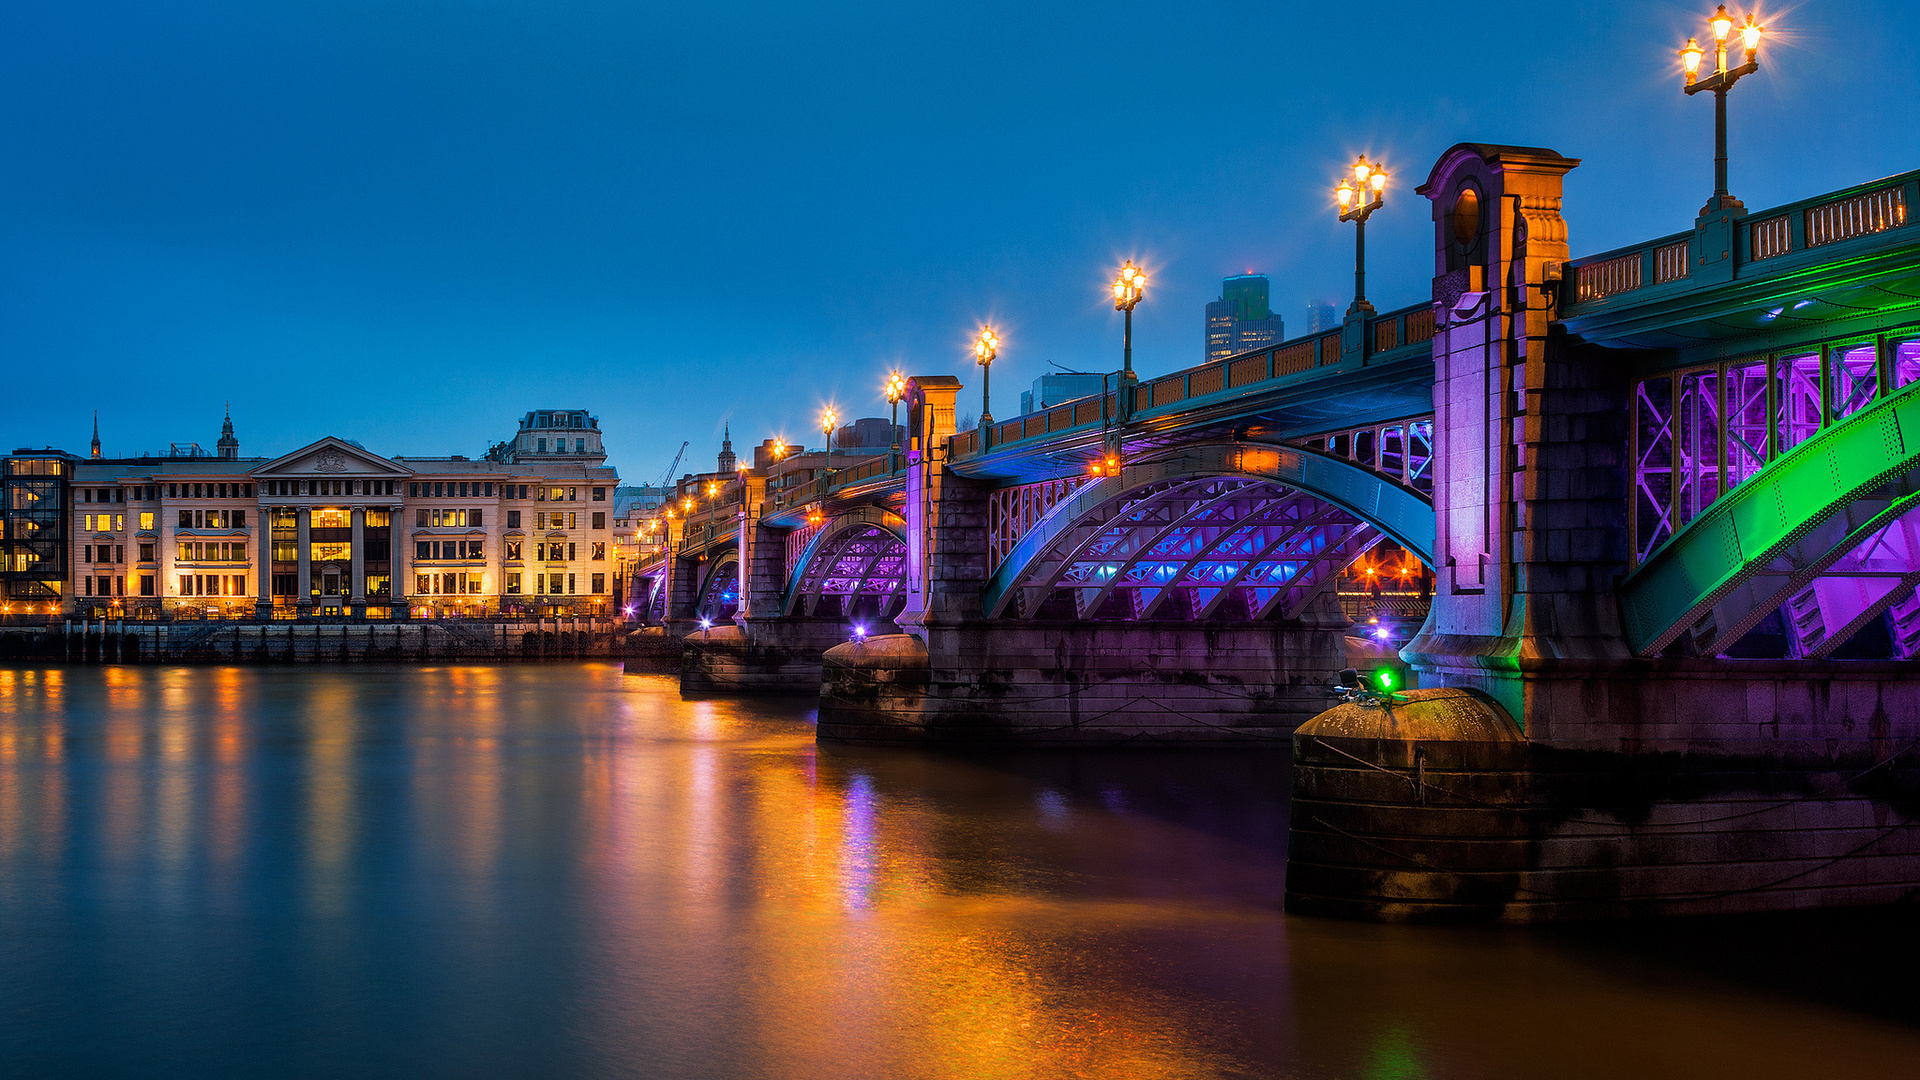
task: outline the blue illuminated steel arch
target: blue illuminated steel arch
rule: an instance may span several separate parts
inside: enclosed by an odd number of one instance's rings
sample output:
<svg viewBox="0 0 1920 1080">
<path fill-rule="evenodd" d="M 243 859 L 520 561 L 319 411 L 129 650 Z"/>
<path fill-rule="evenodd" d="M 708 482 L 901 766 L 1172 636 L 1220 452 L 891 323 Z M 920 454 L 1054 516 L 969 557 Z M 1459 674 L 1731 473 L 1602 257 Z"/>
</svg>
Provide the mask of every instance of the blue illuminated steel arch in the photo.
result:
<svg viewBox="0 0 1920 1080">
<path fill-rule="evenodd" d="M 1620 585 L 1623 631 L 1637 655 L 1656 655 L 1685 633 L 1700 653 L 1716 655 L 1784 604 L 1814 626 L 1800 655 L 1824 655 L 1867 621 L 1910 594 L 1920 575 L 1920 554 L 1908 540 L 1920 508 L 1920 384 L 1914 384 L 1826 428 L 1727 492 L 1657 550 Z M 1837 594 L 1853 593 L 1846 603 Z"/>
<path fill-rule="evenodd" d="M 730 547 L 710 560 L 710 567 L 699 591 L 695 613 L 696 617 L 717 623 L 731 619 L 740 606 L 740 562 L 737 549 Z"/>
<path fill-rule="evenodd" d="M 827 593 L 841 596 L 847 605 L 863 595 L 876 599 L 884 607 L 894 598 L 904 596 L 906 543 L 904 519 L 877 506 L 861 506 L 838 515 L 808 539 L 789 569 L 781 606 L 782 614 L 811 614 L 811 604 Z"/>
<path fill-rule="evenodd" d="M 1196 445 L 1125 467 L 1121 475 L 1089 482 L 1062 501 L 1023 536 L 991 576 L 982 599 L 988 617 L 1005 616 L 1022 588 L 1042 594 L 1057 584 L 1056 574 L 1071 557 L 1060 552 L 1084 549 L 1098 531 L 1138 522 L 1143 540 L 1115 545 L 1099 555 L 1109 563 L 1102 578 L 1072 583 L 1091 596 L 1082 613 L 1098 610 L 1129 571 L 1149 556 L 1187 567 L 1206 565 L 1215 575 L 1211 581 L 1166 582 L 1194 586 L 1207 597 L 1201 616 L 1209 613 L 1258 566 L 1320 561 L 1334 572 L 1385 535 L 1431 566 L 1435 517 L 1430 500 L 1374 471 L 1342 459 L 1293 447 L 1254 443 Z M 1135 579 L 1146 599 L 1134 617 L 1151 617 L 1169 593 L 1148 579 Z M 1289 583 L 1282 577 L 1251 583 L 1254 591 L 1271 596 Z M 1156 543 L 1179 550 L 1154 551 Z"/>
</svg>

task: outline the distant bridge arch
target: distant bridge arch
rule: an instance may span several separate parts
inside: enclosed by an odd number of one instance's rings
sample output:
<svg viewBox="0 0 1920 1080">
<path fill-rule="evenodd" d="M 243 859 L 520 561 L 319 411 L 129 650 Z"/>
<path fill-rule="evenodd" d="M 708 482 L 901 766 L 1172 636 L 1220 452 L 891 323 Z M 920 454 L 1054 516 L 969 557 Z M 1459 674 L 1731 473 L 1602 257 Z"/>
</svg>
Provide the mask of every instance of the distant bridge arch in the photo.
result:
<svg viewBox="0 0 1920 1080">
<path fill-rule="evenodd" d="M 905 520 L 877 505 L 850 509 L 796 539 L 800 542 L 789 562 L 789 574 L 781 603 L 784 615 L 852 615 L 868 611 L 877 617 L 892 617 L 904 603 L 907 548 Z"/>
<path fill-rule="evenodd" d="M 715 624 L 725 623 L 731 620 L 740 607 L 740 563 L 737 548 L 730 548 L 716 554 L 708 561 L 706 574 L 700 589 L 695 611 L 697 617 Z"/>
<path fill-rule="evenodd" d="M 1346 459 L 1295 447 L 1251 442 L 1192 446 L 1124 467 L 1120 475 L 1088 482 L 1060 501 L 1024 534 L 992 573 L 982 600 L 987 617 L 1033 617 L 1057 590 L 1070 590 L 1079 618 L 1211 618 L 1237 611 L 1249 620 L 1294 616 L 1349 563 L 1384 538 L 1390 538 L 1431 567 L 1435 517 L 1430 499 L 1376 471 Z"/>
</svg>

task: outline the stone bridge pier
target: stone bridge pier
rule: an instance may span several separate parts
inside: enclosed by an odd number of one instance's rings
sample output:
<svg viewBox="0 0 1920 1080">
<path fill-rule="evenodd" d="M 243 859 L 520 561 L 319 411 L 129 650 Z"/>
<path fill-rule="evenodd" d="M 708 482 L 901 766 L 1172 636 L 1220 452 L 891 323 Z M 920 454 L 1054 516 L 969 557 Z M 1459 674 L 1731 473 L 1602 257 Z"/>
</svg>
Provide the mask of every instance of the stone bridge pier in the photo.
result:
<svg viewBox="0 0 1920 1080">
<path fill-rule="evenodd" d="M 1531 920 L 1711 913 L 1920 899 L 1920 669 L 1904 654 L 1897 611 L 1920 576 L 1905 517 L 1920 474 L 1920 382 L 1899 386 L 1894 315 L 1779 328 L 1770 312 L 1813 308 L 1827 297 L 1863 295 L 1861 253 L 1788 252 L 1805 222 L 1817 240 L 1829 209 L 1894 199 L 1871 191 L 1764 217 L 1779 228 L 1784 256 L 1771 256 L 1721 209 L 1703 214 L 1693 234 L 1570 264 L 1560 180 L 1578 161 L 1538 148 L 1461 144 L 1442 157 L 1419 192 L 1431 200 L 1435 234 L 1436 591 L 1426 626 L 1404 651 L 1426 685 L 1400 700 L 1340 705 L 1296 731 L 1287 902 L 1290 911 L 1397 920 Z M 1914 302 L 1915 238 L 1873 237 L 1874 218 L 1858 218 L 1868 251 L 1905 243 L 1907 255 L 1882 261 L 1883 286 Z M 1870 662 L 1827 659 L 1848 638 Z"/>
<path fill-rule="evenodd" d="M 853 637 L 894 633 L 899 590 L 885 561 L 891 548 L 898 562 L 900 520 L 880 508 L 852 504 L 819 524 L 792 530 L 773 526 L 762 518 L 767 507 L 764 477 L 748 476 L 725 538 L 702 552 L 704 559 L 681 557 L 685 569 L 672 570 L 676 602 L 669 629 L 682 642 L 681 683 L 682 693 L 735 693 L 818 694 L 823 653 Z"/>
</svg>

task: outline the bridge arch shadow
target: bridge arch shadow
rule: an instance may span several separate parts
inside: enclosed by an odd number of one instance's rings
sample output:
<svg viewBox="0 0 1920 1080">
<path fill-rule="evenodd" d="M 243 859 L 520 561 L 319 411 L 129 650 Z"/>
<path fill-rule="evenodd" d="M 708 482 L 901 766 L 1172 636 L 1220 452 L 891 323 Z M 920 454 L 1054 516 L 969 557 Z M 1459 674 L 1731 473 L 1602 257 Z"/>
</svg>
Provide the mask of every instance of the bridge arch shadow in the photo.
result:
<svg viewBox="0 0 1920 1080">
<path fill-rule="evenodd" d="M 1131 620 L 1253 621 L 1296 617 L 1332 584 L 1342 569 L 1384 539 L 1391 539 L 1431 567 L 1435 517 L 1429 498 L 1363 466 L 1320 452 L 1272 444 L 1230 443 L 1187 447 L 1124 467 L 1120 475 L 1089 482 L 1059 502 L 1019 540 L 991 575 L 982 600 L 988 618 L 1048 617 Z"/>
</svg>

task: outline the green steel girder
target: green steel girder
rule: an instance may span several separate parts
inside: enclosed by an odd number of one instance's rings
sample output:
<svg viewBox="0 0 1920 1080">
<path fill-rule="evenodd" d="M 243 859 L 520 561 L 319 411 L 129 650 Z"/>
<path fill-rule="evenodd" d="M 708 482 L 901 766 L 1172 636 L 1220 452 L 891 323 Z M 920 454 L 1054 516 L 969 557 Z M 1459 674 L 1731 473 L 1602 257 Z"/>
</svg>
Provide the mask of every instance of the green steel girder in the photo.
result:
<svg viewBox="0 0 1920 1080">
<path fill-rule="evenodd" d="M 1637 655 L 1655 655 L 1689 629 L 1697 641 L 1724 648 L 1728 637 L 1749 628 L 1786 594 L 1810 578 L 1891 513 L 1904 511 L 1906 497 L 1920 490 L 1920 384 L 1913 384 L 1825 429 L 1726 493 L 1655 552 L 1620 585 L 1621 614 L 1629 646 Z"/>
<path fill-rule="evenodd" d="M 983 609 L 990 618 L 1000 614 L 1032 564 L 1057 537 L 1100 508 L 1138 488 L 1163 481 L 1210 476 L 1241 476 L 1261 478 L 1324 499 L 1379 529 L 1431 567 L 1435 540 L 1435 512 L 1429 499 L 1369 469 L 1339 458 L 1294 447 L 1259 443 L 1228 443 L 1187 446 L 1153 459 L 1124 466 L 1120 475 L 1087 483 L 1059 503 L 1019 540 L 990 578 L 983 593 Z"/>
</svg>

